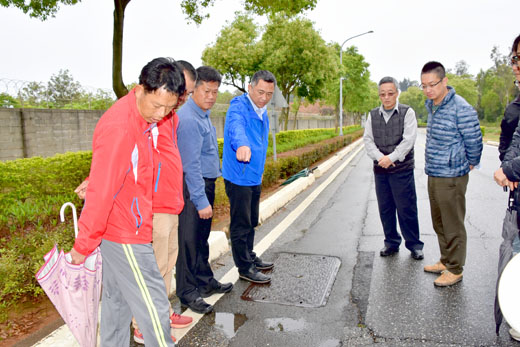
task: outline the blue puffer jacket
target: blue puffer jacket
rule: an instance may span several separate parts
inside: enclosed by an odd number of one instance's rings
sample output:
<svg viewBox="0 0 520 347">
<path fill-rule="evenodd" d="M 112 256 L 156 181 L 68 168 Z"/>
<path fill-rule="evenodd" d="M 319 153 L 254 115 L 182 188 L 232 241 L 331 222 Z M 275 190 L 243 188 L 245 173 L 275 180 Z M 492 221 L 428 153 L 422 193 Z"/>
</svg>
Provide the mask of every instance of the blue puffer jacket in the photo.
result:
<svg viewBox="0 0 520 347">
<path fill-rule="evenodd" d="M 482 138 L 477 112 L 469 105 L 465 99 L 456 94 L 452 87 L 448 87 L 449 91 L 434 114 L 432 110 L 433 100 L 428 100 L 424 103 L 428 111 L 428 119 L 425 155 L 425 171 L 428 176 L 443 177 L 458 177 L 467 174 L 470 170 L 469 165 L 475 166 L 479 164 L 483 147 Z"/>
<path fill-rule="evenodd" d="M 222 173 L 223 178 L 237 185 L 246 186 L 254 186 L 261 185 L 268 143 L 269 127 L 269 121 L 267 112 L 264 112 L 262 121 L 258 116 L 254 110 L 246 93 L 232 99 L 226 115 L 224 134 Z M 236 158 L 236 150 L 242 146 L 248 146 L 251 151 L 251 158 L 249 163 L 239 162 Z"/>
</svg>

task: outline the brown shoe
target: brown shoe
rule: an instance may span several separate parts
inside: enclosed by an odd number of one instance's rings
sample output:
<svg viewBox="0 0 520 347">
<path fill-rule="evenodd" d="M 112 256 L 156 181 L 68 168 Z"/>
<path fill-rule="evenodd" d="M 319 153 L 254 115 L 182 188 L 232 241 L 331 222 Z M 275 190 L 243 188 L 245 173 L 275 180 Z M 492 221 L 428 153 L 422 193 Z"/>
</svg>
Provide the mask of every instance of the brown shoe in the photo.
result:
<svg viewBox="0 0 520 347">
<path fill-rule="evenodd" d="M 447 270 L 446 266 L 439 261 L 438 262 L 432 265 L 428 265 L 424 267 L 424 271 L 426 272 L 435 273 L 441 273 L 446 270 Z"/>
<path fill-rule="evenodd" d="M 450 272 L 450 271 L 446 270 L 444 271 L 443 271 L 442 275 L 437 278 L 434 282 L 434 285 L 440 287 L 444 287 L 453 285 L 461 281 L 463 276 L 462 273 L 457 275 Z"/>
</svg>

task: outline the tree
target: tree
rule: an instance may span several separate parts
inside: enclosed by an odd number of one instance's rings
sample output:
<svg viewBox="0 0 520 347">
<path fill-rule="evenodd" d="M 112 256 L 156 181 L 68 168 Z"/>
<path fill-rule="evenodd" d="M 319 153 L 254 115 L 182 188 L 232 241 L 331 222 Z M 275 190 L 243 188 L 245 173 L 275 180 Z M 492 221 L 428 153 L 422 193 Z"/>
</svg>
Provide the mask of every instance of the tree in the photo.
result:
<svg viewBox="0 0 520 347">
<path fill-rule="evenodd" d="M 18 96 L 20 100 L 21 107 L 30 108 L 43 107 L 47 107 L 49 103 L 46 87 L 42 83 L 36 82 L 30 82 L 25 86 L 23 87 Z"/>
<path fill-rule="evenodd" d="M 399 102 L 405 104 L 409 105 L 415 112 L 417 119 L 426 122 L 428 113 L 425 106 L 425 102 L 426 98 L 423 92 L 419 87 L 415 86 L 410 86 L 406 91 L 402 92 L 399 96 Z"/>
<path fill-rule="evenodd" d="M 475 108 L 477 108 L 478 102 L 478 91 L 475 80 L 469 75 L 465 75 L 461 76 L 455 75 L 449 73 L 447 74 L 448 80 L 448 84 L 454 88 L 457 94 L 461 96 L 471 105 Z"/>
<path fill-rule="evenodd" d="M 489 90 L 481 97 L 481 107 L 485 116 L 485 120 L 489 122 L 494 122 L 504 113 L 504 108 L 500 101 L 498 95 L 493 90 Z"/>
<path fill-rule="evenodd" d="M 336 123 L 339 127 L 339 78 L 341 75 L 344 79 L 342 85 L 342 98 L 343 100 L 342 111 L 352 112 L 358 115 L 371 109 L 378 104 L 378 96 L 377 85 L 369 80 L 370 75 L 368 69 L 369 64 L 365 62 L 364 57 L 358 53 L 355 46 L 351 46 L 343 53 L 342 66 L 337 73 L 331 76 L 326 85 L 323 100 L 329 105 L 335 105 Z M 335 43 L 331 46 L 333 57 L 334 55 L 336 63 L 339 67 L 339 44 Z"/>
<path fill-rule="evenodd" d="M 409 87 L 414 86 L 418 87 L 419 86 L 419 82 L 415 80 L 411 80 L 407 78 L 405 78 L 400 82 L 399 83 L 399 90 L 402 92 L 406 92 Z"/>
<path fill-rule="evenodd" d="M 58 108 L 62 108 L 65 104 L 69 104 L 80 97 L 82 93 L 82 89 L 80 83 L 74 80 L 74 79 L 68 70 L 60 70 L 58 74 L 53 74 L 47 84 L 47 91 L 46 93 L 48 101 L 54 104 L 54 107 Z"/>
<path fill-rule="evenodd" d="M 59 9 L 60 4 L 67 5 L 72 5 L 76 4 L 82 0 L 43 0 L 35 1 L 33 0 L 28 2 L 25 0 L 0 0 L 0 5 L 4 7 L 8 7 L 12 6 L 21 9 L 25 14 L 29 14 L 30 17 L 37 18 L 45 21 L 48 17 L 54 17 Z"/>
<path fill-rule="evenodd" d="M 259 29 L 253 21 L 252 17 L 246 14 L 236 13 L 236 18 L 232 23 L 222 29 L 214 45 L 206 48 L 202 54 L 202 60 L 203 64 L 212 66 L 218 70 L 223 74 L 224 79 L 223 83 L 229 85 L 233 86 L 244 93 L 248 91 L 246 89 L 247 77 L 252 76 L 257 69 L 261 58 L 257 43 L 259 34 Z"/>
<path fill-rule="evenodd" d="M 0 93 L 0 108 L 19 108 L 20 106 L 20 104 L 18 100 L 12 96 L 6 93 Z"/>
<path fill-rule="evenodd" d="M 290 16 L 294 16 L 306 10 L 312 10 L 316 6 L 317 0 L 245 0 L 244 5 L 246 10 L 260 15 L 269 14 L 274 14 L 279 12 L 283 12 Z M 202 13 L 203 9 L 214 5 L 215 0 L 183 0 L 181 4 L 183 11 L 187 16 L 187 20 L 200 24 L 204 19 L 209 18 L 209 13 Z"/>
<path fill-rule="evenodd" d="M 112 75 L 113 90 L 118 98 L 127 94 L 128 90 L 123 81 L 122 70 L 123 37 L 124 17 L 125 9 L 131 0 L 114 0 L 114 17 Z M 312 9 L 316 6 L 317 0 L 244 0 L 244 4 L 246 8 L 258 14 L 275 13 L 284 11 L 292 16 L 302 11 Z M 0 0 L 0 5 L 6 7 L 15 6 L 31 16 L 45 21 L 49 16 L 54 17 L 59 8 L 59 4 L 74 5 L 82 0 L 48 0 L 30 1 L 27 5 L 25 0 Z M 202 9 L 212 6 L 216 0 L 182 0 L 181 5 L 182 10 L 187 16 L 187 20 L 200 24 L 204 19 L 209 17 L 209 14 L 202 14 Z"/>
<path fill-rule="evenodd" d="M 469 66 L 466 61 L 462 60 L 459 61 L 455 63 L 455 75 L 460 76 L 461 76 L 469 75 Z"/>
<path fill-rule="evenodd" d="M 291 19 L 284 15 L 275 15 L 271 17 L 259 44 L 259 51 L 262 55 L 260 68 L 271 71 L 277 77 L 277 84 L 287 101 L 290 95 L 296 92 L 299 97 L 304 97 L 311 102 L 318 99 L 322 96 L 326 81 L 337 75 L 337 65 L 333 51 L 326 44 L 319 34 L 313 27 L 313 23 L 309 19 L 297 18 Z M 288 123 L 289 109 L 285 108 L 279 120 L 284 123 L 284 129 L 287 130 Z"/>
</svg>

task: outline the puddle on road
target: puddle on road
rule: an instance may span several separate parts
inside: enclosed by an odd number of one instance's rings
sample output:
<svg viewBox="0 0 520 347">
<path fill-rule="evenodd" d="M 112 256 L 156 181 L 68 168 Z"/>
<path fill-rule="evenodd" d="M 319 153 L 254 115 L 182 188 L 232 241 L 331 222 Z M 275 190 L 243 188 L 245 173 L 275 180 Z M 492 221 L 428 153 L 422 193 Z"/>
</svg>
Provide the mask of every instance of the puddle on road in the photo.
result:
<svg viewBox="0 0 520 347">
<path fill-rule="evenodd" d="M 306 324 L 306 323 L 302 318 L 297 320 L 289 318 L 270 318 L 265 320 L 268 329 L 279 332 L 295 332 L 303 330 Z"/>
<path fill-rule="evenodd" d="M 330 339 L 323 342 L 318 346 L 321 347 L 337 347 L 341 346 L 341 341 L 337 339 Z"/>
<path fill-rule="evenodd" d="M 248 320 L 247 316 L 243 314 L 222 312 L 218 312 L 214 313 L 209 313 L 209 325 L 213 325 L 214 328 L 224 333 L 227 338 L 231 338 L 235 336 L 238 329 Z"/>
</svg>

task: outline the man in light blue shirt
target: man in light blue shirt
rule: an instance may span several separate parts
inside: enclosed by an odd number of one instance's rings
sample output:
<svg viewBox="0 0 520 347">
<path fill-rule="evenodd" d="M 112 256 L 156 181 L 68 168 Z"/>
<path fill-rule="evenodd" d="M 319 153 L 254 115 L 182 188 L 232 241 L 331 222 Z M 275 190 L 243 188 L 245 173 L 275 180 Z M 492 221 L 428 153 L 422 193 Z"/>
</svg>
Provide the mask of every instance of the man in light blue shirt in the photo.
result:
<svg viewBox="0 0 520 347">
<path fill-rule="evenodd" d="M 209 111 L 216 101 L 221 79 L 219 72 L 210 66 L 202 66 L 197 69 L 197 79 L 192 96 L 179 111 L 178 143 L 182 161 L 184 176 L 184 196 L 185 206 L 179 217 L 179 253 L 176 266 L 176 291 L 181 303 L 196 312 L 204 314 L 212 311 L 213 307 L 204 301 L 202 297 L 207 297 L 215 293 L 228 293 L 233 287 L 232 283 L 221 284 L 215 279 L 209 263 L 209 252 L 208 239 L 210 234 L 215 194 L 215 181 L 221 174 L 216 131 L 209 117 Z"/>
</svg>

